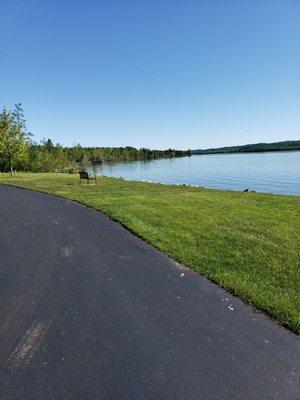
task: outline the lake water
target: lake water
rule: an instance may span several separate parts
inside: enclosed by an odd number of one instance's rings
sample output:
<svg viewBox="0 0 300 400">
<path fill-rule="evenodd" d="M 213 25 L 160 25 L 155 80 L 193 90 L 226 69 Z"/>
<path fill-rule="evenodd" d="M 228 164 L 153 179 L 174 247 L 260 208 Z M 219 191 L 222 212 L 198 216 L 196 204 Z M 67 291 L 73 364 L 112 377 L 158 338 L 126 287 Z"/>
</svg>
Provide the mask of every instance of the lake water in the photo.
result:
<svg viewBox="0 0 300 400">
<path fill-rule="evenodd" d="M 265 192 L 300 195 L 300 151 L 291 151 L 289 152 L 277 152 L 255 153 L 210 155 L 194 155 L 189 157 L 144 161 L 122 162 L 113 163 L 108 161 L 102 165 L 90 167 L 91 171 L 93 167 L 96 174 L 117 177 L 122 177 L 128 179 L 149 181 L 170 184 L 187 184 L 203 186 L 208 188 L 242 190 L 249 188 L 256 191 Z"/>
</svg>

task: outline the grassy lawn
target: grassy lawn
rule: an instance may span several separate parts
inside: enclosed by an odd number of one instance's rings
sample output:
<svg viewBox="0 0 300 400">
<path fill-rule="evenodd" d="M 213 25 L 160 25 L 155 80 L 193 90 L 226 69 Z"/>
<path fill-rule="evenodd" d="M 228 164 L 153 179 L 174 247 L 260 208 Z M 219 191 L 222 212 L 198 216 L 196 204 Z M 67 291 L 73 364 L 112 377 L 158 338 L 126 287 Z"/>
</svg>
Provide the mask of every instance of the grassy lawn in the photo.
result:
<svg viewBox="0 0 300 400">
<path fill-rule="evenodd" d="M 109 178 L 100 178 L 98 186 L 82 184 L 78 186 L 78 175 L 56 174 L 39 174 L 21 173 L 14 177 L 0 173 L 0 182 L 44 191 L 81 202 L 104 212 L 128 227 L 174 259 L 194 269 L 268 314 L 299 333 L 300 329 L 300 276 L 300 198 L 295 196 L 281 196 L 277 195 L 214 190 L 126 181 Z"/>
</svg>

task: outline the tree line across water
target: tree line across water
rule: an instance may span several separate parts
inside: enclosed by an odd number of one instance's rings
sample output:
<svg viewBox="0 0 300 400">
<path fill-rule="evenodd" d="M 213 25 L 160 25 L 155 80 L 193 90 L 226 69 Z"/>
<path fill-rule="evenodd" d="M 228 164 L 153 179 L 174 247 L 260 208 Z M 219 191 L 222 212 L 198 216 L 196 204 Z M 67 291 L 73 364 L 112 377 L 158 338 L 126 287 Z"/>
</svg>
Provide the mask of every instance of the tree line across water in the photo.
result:
<svg viewBox="0 0 300 400">
<path fill-rule="evenodd" d="M 80 169 L 84 169 L 93 161 L 117 161 L 146 160 L 165 158 L 189 156 L 193 154 L 213 154 L 230 153 L 275 151 L 300 150 L 300 141 L 288 141 L 273 143 L 262 143 L 202 150 L 189 150 L 185 151 L 172 149 L 164 150 L 151 150 L 147 148 L 137 149 L 129 146 L 125 147 L 83 147 L 79 144 L 75 144 L 70 147 L 65 147 L 59 144 L 54 144 L 50 139 L 41 141 L 41 143 L 37 143 L 33 141 L 32 136 L 26 129 L 26 122 L 21 104 L 15 104 L 14 110 L 7 110 L 5 107 L 0 114 L 0 171 L 11 171 L 20 170 L 38 172 L 75 172 Z"/>
<path fill-rule="evenodd" d="M 184 151 L 171 149 L 165 150 L 151 150 L 147 148 L 137 149 L 129 146 L 125 147 L 83 147 L 79 144 L 75 144 L 71 147 L 65 147 L 59 144 L 54 144 L 50 139 L 41 141 L 41 143 L 35 143 L 32 139 L 32 135 L 26 130 L 26 122 L 21 104 L 16 104 L 14 110 L 7 110 L 5 107 L 0 114 L 0 171 L 9 171 L 13 174 L 15 170 L 20 170 L 38 172 L 75 172 L 79 169 L 84 169 L 93 161 L 117 161 L 144 160 L 175 157 L 190 156 L 192 151 Z"/>
<path fill-rule="evenodd" d="M 300 140 L 295 141 L 286 141 L 270 143 L 261 143 L 236 146 L 217 148 L 212 148 L 203 150 L 201 149 L 191 151 L 192 154 L 196 154 L 200 155 L 205 154 L 215 154 L 236 153 L 259 152 L 277 151 L 281 151 L 300 150 Z"/>
</svg>

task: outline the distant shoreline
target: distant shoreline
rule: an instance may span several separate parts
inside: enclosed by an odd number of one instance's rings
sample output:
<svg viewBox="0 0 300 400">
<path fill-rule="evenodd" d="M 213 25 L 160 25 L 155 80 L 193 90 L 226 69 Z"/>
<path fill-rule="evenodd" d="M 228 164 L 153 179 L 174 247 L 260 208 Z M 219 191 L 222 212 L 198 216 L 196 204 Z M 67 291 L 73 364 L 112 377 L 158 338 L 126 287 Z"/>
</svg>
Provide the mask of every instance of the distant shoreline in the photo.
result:
<svg viewBox="0 0 300 400">
<path fill-rule="evenodd" d="M 281 150 L 278 149 L 274 150 L 266 150 L 248 151 L 240 151 L 228 152 L 224 152 L 198 153 L 193 153 L 192 151 L 192 156 L 197 155 L 225 155 L 242 154 L 246 154 L 265 153 L 270 153 L 281 152 L 279 153 L 286 152 L 299 152 L 300 150 L 300 149 L 283 149 Z"/>
<path fill-rule="evenodd" d="M 295 151 L 300 150 L 300 140 L 295 141 L 287 141 L 268 143 L 260 143 L 235 146 L 221 147 L 217 148 L 201 149 L 191 150 L 191 155 L 216 154 L 223 154 L 246 153 L 266 152 L 285 151 Z"/>
</svg>

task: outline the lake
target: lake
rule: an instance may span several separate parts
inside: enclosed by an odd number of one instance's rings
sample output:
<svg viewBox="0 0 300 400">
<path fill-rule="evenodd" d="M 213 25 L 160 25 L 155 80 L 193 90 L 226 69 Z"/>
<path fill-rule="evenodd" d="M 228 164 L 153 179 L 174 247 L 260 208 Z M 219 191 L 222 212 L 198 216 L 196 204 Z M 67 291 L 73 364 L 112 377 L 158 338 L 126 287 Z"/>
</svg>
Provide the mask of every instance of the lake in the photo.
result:
<svg viewBox="0 0 300 400">
<path fill-rule="evenodd" d="M 90 173 L 94 169 L 96 174 L 135 180 L 158 182 L 169 184 L 185 184 L 203 186 L 207 188 L 241 190 L 248 188 L 255 191 L 300 195 L 300 151 L 290 151 L 288 152 L 275 152 L 232 154 L 206 155 L 195 155 L 188 157 L 142 161 L 120 162 L 107 162 L 102 165 L 90 167 Z"/>
</svg>

